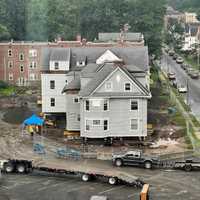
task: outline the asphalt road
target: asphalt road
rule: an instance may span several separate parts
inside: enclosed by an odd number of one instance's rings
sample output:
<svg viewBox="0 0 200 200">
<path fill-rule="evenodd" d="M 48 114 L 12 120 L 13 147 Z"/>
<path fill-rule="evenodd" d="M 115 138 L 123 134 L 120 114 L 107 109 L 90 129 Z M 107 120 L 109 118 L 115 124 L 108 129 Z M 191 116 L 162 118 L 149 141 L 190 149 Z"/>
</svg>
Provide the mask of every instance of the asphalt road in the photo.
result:
<svg viewBox="0 0 200 200">
<path fill-rule="evenodd" d="M 193 114 L 200 120 L 200 79 L 196 80 L 197 79 L 191 79 L 187 74 L 181 67 L 179 64 L 177 64 L 175 60 L 174 60 L 169 56 L 165 53 L 164 53 L 161 61 L 161 65 L 162 69 L 166 72 L 174 72 L 176 75 L 176 79 L 178 84 L 185 85 L 185 87 L 188 83 L 188 96 L 185 95 L 185 99 L 188 98 L 188 102 L 191 108 Z"/>
<path fill-rule="evenodd" d="M 85 183 L 80 181 L 79 177 L 67 176 L 52 176 L 33 173 L 35 174 L 23 175 L 3 175 L 3 179 L 0 185 L 0 200 L 70 200 L 89 200 L 92 195 L 104 195 L 109 197 L 109 200 L 139 200 L 139 194 L 140 190 L 126 185 L 111 186 L 108 184 L 100 181 L 96 181 Z M 138 168 L 128 167 L 123 167 L 122 170 L 141 177 L 144 181 L 150 184 L 150 194 L 151 200 L 170 200 L 168 199 L 177 200 L 195 200 L 200 199 L 199 187 L 200 185 L 200 172 L 190 172 L 167 170 L 146 170 Z M 98 162 L 101 166 L 105 165 L 110 168 L 112 165 L 108 162 Z"/>
</svg>

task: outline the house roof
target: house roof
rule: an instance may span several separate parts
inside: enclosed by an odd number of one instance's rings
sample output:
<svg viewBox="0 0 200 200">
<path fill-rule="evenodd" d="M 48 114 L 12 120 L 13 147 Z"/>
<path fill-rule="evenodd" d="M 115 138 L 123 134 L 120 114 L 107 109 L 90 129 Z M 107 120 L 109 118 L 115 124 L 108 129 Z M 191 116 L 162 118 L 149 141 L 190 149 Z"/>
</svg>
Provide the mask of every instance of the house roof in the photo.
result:
<svg viewBox="0 0 200 200">
<path fill-rule="evenodd" d="M 110 33 L 99 33 L 98 35 L 98 39 L 101 41 L 116 41 L 120 40 L 120 33 L 116 33 L 112 32 Z M 130 32 L 126 33 L 124 35 L 124 40 L 129 41 L 142 41 L 143 39 L 143 35 L 141 33 L 137 33 Z"/>
<path fill-rule="evenodd" d="M 106 97 L 113 98 L 111 97 L 115 98 L 118 97 L 127 98 L 125 97 L 130 98 L 130 97 L 132 98 L 136 97 L 136 98 L 140 97 L 143 98 L 144 96 L 146 97 L 147 95 L 141 95 L 141 93 L 130 92 L 126 93 L 128 92 L 103 92 L 105 93 L 101 92 L 103 93 L 95 93 L 91 96 L 96 97 Z M 149 97 L 151 97 L 150 92 L 148 96 Z"/>
<path fill-rule="evenodd" d="M 68 48 L 51 48 L 50 56 L 50 60 L 55 61 L 69 61 L 70 59 L 70 49 Z"/>
<path fill-rule="evenodd" d="M 75 76 L 75 79 L 73 80 L 68 84 L 66 84 L 62 91 L 62 93 L 66 92 L 70 90 L 80 90 L 80 77 L 79 76 Z"/>
<path fill-rule="evenodd" d="M 119 67 L 115 64 L 105 64 L 101 66 L 95 74 L 93 78 L 89 82 L 79 93 L 80 96 L 84 97 L 88 96 L 104 81 L 110 73 L 114 71 L 115 69 Z M 143 92 L 144 94 L 144 96 L 149 96 L 149 90 L 145 87 L 132 75 L 131 75 L 125 67 L 120 67 L 121 71 L 122 70 L 138 85 Z"/>
</svg>

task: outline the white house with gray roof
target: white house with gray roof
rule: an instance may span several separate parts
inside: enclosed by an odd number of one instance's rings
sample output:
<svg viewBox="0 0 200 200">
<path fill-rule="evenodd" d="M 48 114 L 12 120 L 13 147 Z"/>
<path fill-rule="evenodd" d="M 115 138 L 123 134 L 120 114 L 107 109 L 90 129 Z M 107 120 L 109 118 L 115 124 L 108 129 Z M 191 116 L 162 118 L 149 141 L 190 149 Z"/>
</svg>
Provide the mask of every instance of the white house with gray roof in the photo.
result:
<svg viewBox="0 0 200 200">
<path fill-rule="evenodd" d="M 112 47 L 108 48 L 102 47 L 76 47 L 72 48 L 67 48 L 63 49 L 53 48 L 44 49 L 44 57 L 42 79 L 42 86 L 43 112 L 50 113 L 57 113 L 61 112 L 66 114 L 66 129 L 69 131 L 80 131 L 80 136 L 84 138 L 106 138 L 143 137 L 147 136 L 147 103 L 151 96 L 149 89 L 149 74 L 148 51 L 147 47 Z M 55 81 L 54 89 L 51 92 L 51 81 Z M 52 97 L 55 100 L 53 106 L 51 101 Z M 54 66 L 57 61 L 58 65 Z M 61 54 L 60 58 L 57 54 Z"/>
</svg>

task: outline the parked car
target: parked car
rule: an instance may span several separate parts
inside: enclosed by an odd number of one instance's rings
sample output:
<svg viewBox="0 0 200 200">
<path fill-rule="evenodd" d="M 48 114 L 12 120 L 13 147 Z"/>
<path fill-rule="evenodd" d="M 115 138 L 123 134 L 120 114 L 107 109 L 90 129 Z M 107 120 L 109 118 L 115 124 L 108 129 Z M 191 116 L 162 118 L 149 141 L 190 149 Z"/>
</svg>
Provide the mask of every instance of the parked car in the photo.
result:
<svg viewBox="0 0 200 200">
<path fill-rule="evenodd" d="M 187 74 L 190 75 L 190 73 L 194 70 L 190 65 L 186 70 Z"/>
<path fill-rule="evenodd" d="M 108 197 L 106 196 L 101 196 L 97 195 L 99 196 L 95 195 L 91 197 L 90 200 L 108 200 Z"/>
<path fill-rule="evenodd" d="M 189 76 L 193 79 L 198 79 L 199 77 L 199 71 L 197 70 L 191 70 L 189 74 Z"/>
<path fill-rule="evenodd" d="M 174 54 L 173 56 L 173 60 L 176 60 L 178 58 L 178 54 Z"/>
<path fill-rule="evenodd" d="M 169 80 L 175 80 L 176 78 L 176 77 L 175 73 L 171 72 L 169 72 L 168 75 Z"/>
<path fill-rule="evenodd" d="M 141 151 L 137 150 L 133 151 L 128 151 L 127 153 L 123 154 L 113 154 L 112 157 L 112 161 L 115 166 L 120 167 L 124 165 L 140 166 L 146 168 L 146 169 L 150 169 L 155 166 L 158 166 L 159 164 L 160 163 L 158 158 L 154 157 L 144 156 Z"/>
<path fill-rule="evenodd" d="M 176 61 L 178 64 L 182 64 L 184 62 L 183 58 L 179 56 L 176 60 Z"/>
<path fill-rule="evenodd" d="M 168 56 L 172 56 L 176 53 L 172 50 L 169 50 L 168 54 L 170 55 Z"/>
<path fill-rule="evenodd" d="M 178 92 L 181 93 L 187 93 L 187 86 L 181 85 L 179 86 L 178 87 Z"/>
</svg>

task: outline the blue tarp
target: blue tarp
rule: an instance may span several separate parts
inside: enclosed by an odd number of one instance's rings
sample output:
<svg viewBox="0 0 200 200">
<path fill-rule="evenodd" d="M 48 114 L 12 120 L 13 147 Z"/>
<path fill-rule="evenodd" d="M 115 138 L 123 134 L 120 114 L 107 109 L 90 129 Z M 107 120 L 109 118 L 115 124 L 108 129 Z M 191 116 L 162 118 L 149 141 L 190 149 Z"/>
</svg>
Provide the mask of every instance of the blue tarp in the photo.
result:
<svg viewBox="0 0 200 200">
<path fill-rule="evenodd" d="M 23 125 L 27 126 L 25 125 L 33 125 L 42 126 L 44 124 L 44 120 L 39 117 L 38 116 L 34 114 L 35 115 L 33 115 L 29 118 L 24 121 L 23 124 Z"/>
</svg>

